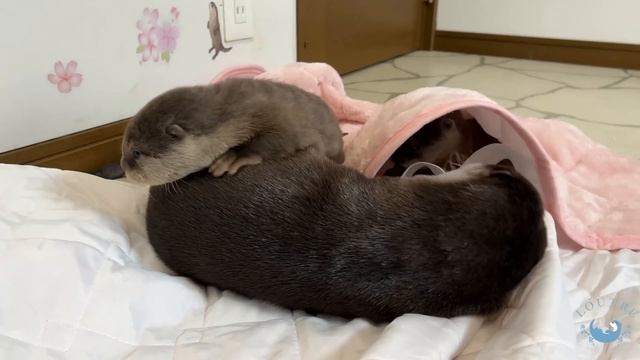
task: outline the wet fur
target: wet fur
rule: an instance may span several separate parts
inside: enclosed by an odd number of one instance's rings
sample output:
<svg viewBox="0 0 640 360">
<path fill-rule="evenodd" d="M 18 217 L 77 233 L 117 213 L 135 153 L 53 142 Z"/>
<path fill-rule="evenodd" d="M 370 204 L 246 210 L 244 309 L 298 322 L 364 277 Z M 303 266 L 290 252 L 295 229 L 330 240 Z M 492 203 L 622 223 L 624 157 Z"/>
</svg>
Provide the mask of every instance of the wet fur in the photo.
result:
<svg viewBox="0 0 640 360">
<path fill-rule="evenodd" d="M 541 201 L 533 186 L 522 177 L 500 168 L 479 165 L 461 169 L 436 178 L 425 177 L 368 179 L 356 171 L 319 157 L 299 156 L 247 168 L 234 177 L 216 178 L 197 173 L 171 186 L 151 187 L 147 214 L 147 227 L 150 241 L 159 256 L 170 268 L 199 282 L 277 304 L 287 308 L 346 317 L 364 317 L 377 322 L 389 321 L 405 313 L 418 313 L 443 317 L 492 313 L 503 305 L 507 295 L 530 271 L 540 259 L 546 246 L 546 238 Z"/>
<path fill-rule="evenodd" d="M 264 80 L 244 79 L 229 79 L 213 85 L 176 88 L 158 96 L 145 105 L 131 121 L 124 134 L 122 166 L 130 179 L 154 185 L 170 182 L 209 166 L 224 153 L 230 150 L 239 152 L 254 153 L 264 159 L 286 158 L 304 150 L 342 162 L 344 159 L 342 138 L 337 119 L 331 109 L 317 96 L 291 85 Z M 172 126 L 177 126 L 179 131 L 176 135 L 170 130 Z M 134 157 L 135 151 L 143 154 Z"/>
</svg>

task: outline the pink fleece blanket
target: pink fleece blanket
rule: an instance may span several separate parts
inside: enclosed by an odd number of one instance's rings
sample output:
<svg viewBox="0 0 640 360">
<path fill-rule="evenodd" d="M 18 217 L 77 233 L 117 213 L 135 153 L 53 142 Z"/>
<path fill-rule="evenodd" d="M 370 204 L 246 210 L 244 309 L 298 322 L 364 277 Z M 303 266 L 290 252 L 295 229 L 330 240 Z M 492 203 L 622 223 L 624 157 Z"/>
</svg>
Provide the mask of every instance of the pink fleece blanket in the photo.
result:
<svg viewBox="0 0 640 360">
<path fill-rule="evenodd" d="M 540 190 L 547 210 L 552 214 L 563 237 L 587 248 L 612 250 L 621 248 L 640 249 L 640 161 L 617 156 L 605 147 L 594 142 L 572 125 L 556 120 L 519 118 L 488 98 L 474 91 L 439 87 L 421 88 L 381 104 L 352 99 L 347 96 L 340 75 L 326 63 L 294 63 L 280 70 L 268 72 L 258 66 L 243 66 L 231 68 L 218 75 L 212 82 L 231 77 L 253 77 L 289 83 L 322 97 L 329 105 L 340 120 L 345 137 L 345 163 L 371 177 L 375 175 L 395 150 L 414 133 L 426 124 L 451 111 L 464 110 L 476 118 L 485 131 L 496 138 L 512 152 L 516 158 L 529 159 L 531 172 L 527 176 Z"/>
</svg>

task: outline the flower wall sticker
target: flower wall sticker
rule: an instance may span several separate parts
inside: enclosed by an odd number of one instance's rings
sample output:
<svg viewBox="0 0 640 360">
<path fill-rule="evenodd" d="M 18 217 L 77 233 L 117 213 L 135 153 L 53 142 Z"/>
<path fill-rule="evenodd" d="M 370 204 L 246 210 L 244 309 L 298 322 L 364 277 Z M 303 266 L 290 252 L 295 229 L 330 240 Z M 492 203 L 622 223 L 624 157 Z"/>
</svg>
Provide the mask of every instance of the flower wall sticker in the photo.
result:
<svg viewBox="0 0 640 360">
<path fill-rule="evenodd" d="M 136 26 L 139 32 L 138 37 L 139 46 L 137 48 L 136 53 L 141 54 L 141 58 L 140 63 L 146 62 L 150 60 L 156 62 L 160 59 L 168 63 L 172 54 L 176 48 L 179 31 L 177 23 L 179 12 L 175 7 L 171 7 L 169 19 L 160 24 L 158 23 L 159 17 L 159 13 L 158 9 L 154 9 L 144 8 L 142 17 L 137 21 Z"/>
<path fill-rule="evenodd" d="M 58 91 L 61 93 L 69 93 L 73 87 L 77 87 L 81 85 L 82 81 L 82 75 L 76 72 L 77 66 L 77 62 L 72 60 L 64 66 L 61 61 L 57 61 L 54 65 L 54 73 L 48 74 L 48 81 L 53 84 L 57 86 Z"/>
</svg>

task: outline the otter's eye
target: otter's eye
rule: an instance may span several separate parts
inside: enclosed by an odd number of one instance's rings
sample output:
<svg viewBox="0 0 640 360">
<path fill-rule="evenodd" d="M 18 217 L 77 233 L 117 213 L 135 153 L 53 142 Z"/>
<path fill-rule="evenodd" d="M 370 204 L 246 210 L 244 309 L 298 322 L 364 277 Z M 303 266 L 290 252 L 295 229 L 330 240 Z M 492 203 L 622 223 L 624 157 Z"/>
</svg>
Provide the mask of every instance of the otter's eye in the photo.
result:
<svg viewBox="0 0 640 360">
<path fill-rule="evenodd" d="M 134 158 L 134 159 L 138 159 L 142 154 L 142 152 L 138 150 L 134 150 L 133 149 L 132 154 Z"/>
<path fill-rule="evenodd" d="M 449 118 L 445 118 L 442 122 L 442 128 L 446 130 L 451 130 L 451 129 L 455 128 L 455 121 Z"/>
</svg>

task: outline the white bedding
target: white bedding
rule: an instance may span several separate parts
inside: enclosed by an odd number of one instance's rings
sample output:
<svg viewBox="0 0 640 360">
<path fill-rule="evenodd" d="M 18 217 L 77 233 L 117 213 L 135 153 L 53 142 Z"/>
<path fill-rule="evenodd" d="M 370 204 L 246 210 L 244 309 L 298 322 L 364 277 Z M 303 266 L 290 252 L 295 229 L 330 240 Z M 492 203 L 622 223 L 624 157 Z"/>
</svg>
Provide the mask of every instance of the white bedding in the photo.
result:
<svg viewBox="0 0 640 360">
<path fill-rule="evenodd" d="M 85 174 L 20 166 L 0 165 L 0 359 L 358 359 L 518 359 L 640 359 L 640 254 L 626 250 L 616 252 L 581 250 L 576 252 L 558 249 L 552 219 L 548 216 L 549 246 L 543 260 L 514 293 L 508 307 L 494 318 L 465 317 L 446 319 L 407 314 L 384 326 L 374 326 L 362 319 L 347 321 L 335 318 L 309 316 L 211 288 L 204 289 L 183 278 L 169 274 L 155 256 L 147 243 L 144 229 L 145 189 L 122 182 L 105 180 Z M 622 334 L 610 345 L 588 340 L 588 325 L 593 318 L 603 330 L 610 321 L 619 320 Z"/>
</svg>

